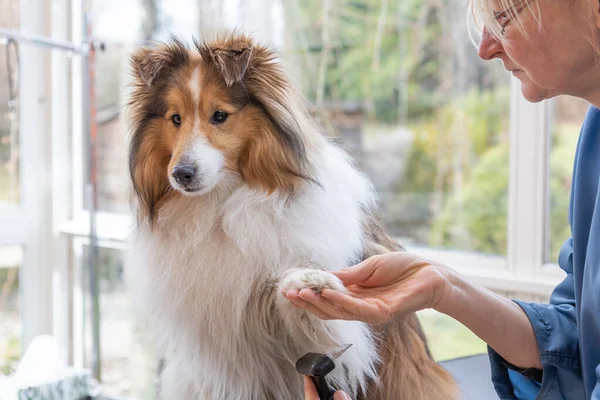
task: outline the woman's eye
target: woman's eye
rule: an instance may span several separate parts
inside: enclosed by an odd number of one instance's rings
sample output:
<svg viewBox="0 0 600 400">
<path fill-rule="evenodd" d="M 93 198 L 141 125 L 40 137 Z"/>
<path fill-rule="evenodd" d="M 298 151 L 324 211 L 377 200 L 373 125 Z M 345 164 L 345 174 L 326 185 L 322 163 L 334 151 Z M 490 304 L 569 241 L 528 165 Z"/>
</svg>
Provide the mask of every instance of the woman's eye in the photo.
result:
<svg viewBox="0 0 600 400">
<path fill-rule="evenodd" d="M 223 123 L 227 119 L 229 114 L 221 110 L 217 110 L 212 116 L 210 120 L 211 124 L 219 124 Z"/>
<path fill-rule="evenodd" d="M 171 120 L 173 124 L 177 127 L 180 126 L 181 122 L 181 116 L 179 114 L 175 114 L 171 116 Z"/>
<path fill-rule="evenodd" d="M 508 15 L 508 11 L 503 11 L 505 12 L 499 12 L 495 13 L 494 17 L 496 21 L 500 27 L 504 27 L 510 20 Z"/>
</svg>

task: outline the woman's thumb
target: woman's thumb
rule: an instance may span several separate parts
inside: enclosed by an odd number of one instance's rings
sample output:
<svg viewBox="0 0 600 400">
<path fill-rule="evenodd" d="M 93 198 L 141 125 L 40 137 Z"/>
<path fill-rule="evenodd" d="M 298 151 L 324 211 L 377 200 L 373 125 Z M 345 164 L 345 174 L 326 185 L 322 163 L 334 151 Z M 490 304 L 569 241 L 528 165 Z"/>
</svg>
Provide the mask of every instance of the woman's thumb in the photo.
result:
<svg viewBox="0 0 600 400">
<path fill-rule="evenodd" d="M 345 286 L 348 286 L 362 282 L 366 280 L 373 274 L 376 269 L 376 259 L 375 257 L 371 257 L 353 266 L 336 271 L 331 272 L 336 276 L 343 282 Z"/>
</svg>

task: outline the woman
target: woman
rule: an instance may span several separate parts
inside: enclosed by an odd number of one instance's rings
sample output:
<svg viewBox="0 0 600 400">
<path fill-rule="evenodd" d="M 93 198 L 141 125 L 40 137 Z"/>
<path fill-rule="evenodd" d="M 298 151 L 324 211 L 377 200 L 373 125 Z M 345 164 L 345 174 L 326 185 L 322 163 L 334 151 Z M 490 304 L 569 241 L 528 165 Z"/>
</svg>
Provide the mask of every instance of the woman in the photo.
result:
<svg viewBox="0 0 600 400">
<path fill-rule="evenodd" d="M 371 258 L 355 266 L 335 273 L 349 289 L 349 296 L 326 289 L 319 296 L 309 290 L 286 293 L 290 301 L 324 319 L 357 319 L 371 323 L 378 323 L 426 308 L 432 308 L 459 321 L 487 343 L 492 367 L 492 380 L 501 399 L 537 398 L 542 399 L 600 399 L 600 193 L 600 73 L 600 0 L 471 0 L 475 20 L 483 22 L 484 28 L 480 39 L 479 54 L 484 60 L 501 59 L 505 67 L 520 80 L 524 97 L 533 103 L 561 94 L 579 97 L 591 103 L 580 134 L 574 166 L 569 217 L 571 237 L 564 243 L 557 261 L 567 276 L 554 290 L 549 305 L 508 300 L 470 283 L 445 265 L 427 260 L 410 253 L 393 253 Z M 317 399 L 313 385 L 306 381 L 306 399 Z"/>
</svg>

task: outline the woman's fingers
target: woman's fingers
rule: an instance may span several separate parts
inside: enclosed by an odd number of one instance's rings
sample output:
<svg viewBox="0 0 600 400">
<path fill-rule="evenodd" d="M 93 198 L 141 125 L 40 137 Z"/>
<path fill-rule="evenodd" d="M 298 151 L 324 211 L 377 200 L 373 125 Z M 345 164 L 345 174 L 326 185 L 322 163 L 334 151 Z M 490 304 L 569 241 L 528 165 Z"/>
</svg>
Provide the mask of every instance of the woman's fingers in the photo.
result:
<svg viewBox="0 0 600 400">
<path fill-rule="evenodd" d="M 383 308 L 365 300 L 352 297 L 334 290 L 324 289 L 320 296 L 309 290 L 302 290 L 299 295 L 303 301 L 313 307 L 305 305 L 301 307 L 319 315 L 326 314 L 328 318 L 319 318 L 326 319 L 331 319 L 354 320 L 372 323 L 380 323 L 388 320 L 389 314 L 381 311 Z"/>
<path fill-rule="evenodd" d="M 360 317 L 353 313 L 337 306 L 318 294 L 309 289 L 304 289 L 299 292 L 299 297 L 307 303 L 308 303 L 320 310 L 323 313 L 329 316 L 329 319 L 333 319 L 354 320 L 360 319 Z"/>
<path fill-rule="evenodd" d="M 299 292 L 296 290 L 289 290 L 284 296 L 297 307 L 304 309 L 312 313 L 321 319 L 326 320 L 333 319 L 337 319 L 333 316 L 329 315 L 311 303 L 299 297 Z"/>
<path fill-rule="evenodd" d="M 315 386 L 311 378 L 307 376 L 304 376 L 304 384 L 305 400 L 319 400 L 319 396 Z"/>
<path fill-rule="evenodd" d="M 380 307 L 371 302 L 342 293 L 334 290 L 324 289 L 320 295 L 328 301 L 328 302 L 343 310 L 348 314 L 354 317 L 351 319 L 356 319 L 371 323 L 378 323 L 387 321 L 391 316 L 386 307 Z"/>
</svg>

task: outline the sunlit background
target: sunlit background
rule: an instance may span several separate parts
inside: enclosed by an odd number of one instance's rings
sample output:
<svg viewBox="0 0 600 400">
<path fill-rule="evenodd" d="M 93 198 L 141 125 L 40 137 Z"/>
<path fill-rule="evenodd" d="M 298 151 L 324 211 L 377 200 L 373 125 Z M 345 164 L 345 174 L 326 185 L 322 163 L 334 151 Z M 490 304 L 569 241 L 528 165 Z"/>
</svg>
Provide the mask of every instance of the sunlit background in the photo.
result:
<svg viewBox="0 0 600 400">
<path fill-rule="evenodd" d="M 390 232 L 405 246 L 448 263 L 476 281 L 504 295 L 542 301 L 561 276 L 555 264 L 559 248 L 570 233 L 567 218 L 572 163 L 577 137 L 587 104 L 565 96 L 531 106 L 521 98 L 518 84 L 498 61 L 482 62 L 466 32 L 466 5 L 460 0 L 92 0 L 0 0 L 0 28 L 81 44 L 86 20 L 96 47 L 95 60 L 86 65 L 84 55 L 21 42 L 19 55 L 0 32 L 0 374 L 14 373 L 27 344 L 38 333 L 55 333 L 69 363 L 90 369 L 95 364 L 103 387 L 111 395 L 153 400 L 158 362 L 144 332 L 134 319 L 121 277 L 123 241 L 129 224 L 127 142 L 123 113 L 129 79 L 128 55 L 133 49 L 173 33 L 190 42 L 223 27 L 238 27 L 277 49 L 285 66 L 310 103 L 311 112 L 326 132 L 351 152 L 374 183 L 380 195 L 380 213 Z M 459 324 L 434 312 L 422 312 L 420 316 L 438 361 L 485 352 L 485 345 Z M 97 173 L 94 187 L 88 170 L 90 135 L 95 129 Z M 96 217 L 97 230 L 90 230 L 90 216 Z M 97 280 L 90 273 L 90 265 L 95 265 Z M 89 196 L 95 192 L 97 208 Z"/>
</svg>

